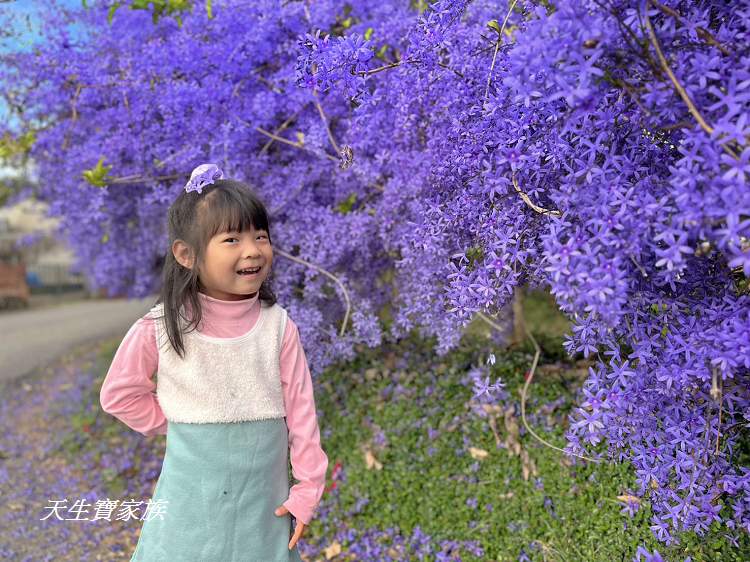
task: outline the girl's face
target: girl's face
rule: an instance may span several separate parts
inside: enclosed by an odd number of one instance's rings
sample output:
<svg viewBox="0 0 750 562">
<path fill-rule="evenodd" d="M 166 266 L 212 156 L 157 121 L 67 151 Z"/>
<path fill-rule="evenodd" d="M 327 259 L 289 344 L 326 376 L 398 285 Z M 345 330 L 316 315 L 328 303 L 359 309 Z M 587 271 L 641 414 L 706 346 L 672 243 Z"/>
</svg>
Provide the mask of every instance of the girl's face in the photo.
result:
<svg viewBox="0 0 750 562">
<path fill-rule="evenodd" d="M 267 231 L 252 228 L 243 232 L 220 232 L 209 240 L 205 253 L 203 267 L 199 268 L 199 278 L 205 294 L 216 299 L 231 301 L 244 299 L 256 293 L 270 272 L 273 258 L 273 252 Z M 238 273 L 242 270 L 260 267 L 259 272 L 252 274 Z"/>
</svg>

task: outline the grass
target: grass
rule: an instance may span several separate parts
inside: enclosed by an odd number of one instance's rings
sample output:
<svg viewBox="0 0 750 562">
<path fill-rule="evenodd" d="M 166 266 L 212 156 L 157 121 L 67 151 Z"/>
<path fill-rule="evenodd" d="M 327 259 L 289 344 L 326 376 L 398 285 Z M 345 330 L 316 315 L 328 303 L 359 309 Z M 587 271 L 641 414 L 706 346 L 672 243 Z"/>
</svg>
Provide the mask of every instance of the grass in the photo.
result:
<svg viewBox="0 0 750 562">
<path fill-rule="evenodd" d="M 365 509 L 346 519 L 351 528 L 396 527 L 408 535 L 417 524 L 428 535 L 461 541 L 479 540 L 486 552 L 482 558 L 461 555 L 463 560 L 518 560 L 522 551 L 532 560 L 632 560 L 639 545 L 658 551 L 669 560 L 736 561 L 747 559 L 745 554 L 731 546 L 716 529 L 702 539 L 689 532 L 681 535 L 681 545 L 667 548 L 655 540 L 649 528 L 650 508 L 646 502 L 632 519 L 621 513 L 623 505 L 616 497 L 637 490 L 634 474 L 628 464 L 571 464 L 559 452 L 543 446 L 521 429 L 520 443 L 537 467 L 538 477 L 522 478 L 522 459 L 497 446 L 488 421 L 471 413 L 467 405 L 472 393 L 462 380 L 467 370 L 485 357 L 488 351 L 475 326 L 471 337 L 463 339 L 461 349 L 441 359 L 433 356 L 429 342 L 412 339 L 393 349 L 364 350 L 354 361 L 333 367 L 323 374 L 315 400 L 322 413 L 323 446 L 332 464 L 338 460 L 346 470 L 346 481 L 333 499 L 335 513 L 351 514 L 359 500 L 369 499 Z M 527 413 L 537 420 L 531 426 L 550 443 L 563 448 L 567 416 L 575 404 L 575 389 L 580 385 L 585 369 L 568 361 L 555 375 L 539 373 L 531 387 Z M 561 333 L 567 330 L 567 321 L 552 308 L 549 296 L 531 294 L 526 301 L 527 324 L 543 345 L 544 354 L 541 364 L 561 361 Z M 501 376 L 517 407 L 520 403 L 520 390 L 532 358 L 531 347 L 526 346 L 498 353 L 492 377 Z M 384 431 L 388 443 L 374 454 L 382 469 L 369 468 L 362 446 L 377 450 L 372 441 L 377 430 Z M 409 360 L 405 367 L 393 370 L 384 360 L 389 354 Z M 562 396 L 565 401 L 546 417 L 532 415 Z M 397 397 L 383 398 L 388 389 L 399 384 L 409 391 Z M 481 461 L 468 453 L 470 446 L 490 453 Z M 313 520 L 313 534 L 324 537 L 325 526 Z M 441 431 L 432 442 L 427 435 L 428 427 Z M 450 430 L 446 428 L 457 416 L 461 421 Z M 741 546 L 750 553 L 750 541 Z M 436 452 L 430 457 L 428 447 L 434 447 Z M 477 507 L 466 504 L 475 498 Z"/>
<path fill-rule="evenodd" d="M 630 465 L 571 462 L 560 453 L 542 445 L 526 433 L 519 418 L 520 391 L 533 354 L 528 343 L 505 350 L 492 349 L 482 325 L 472 325 L 456 351 L 438 358 L 431 349 L 434 342 L 411 337 L 394 346 L 361 350 L 354 360 L 329 367 L 316 382 L 316 402 L 324 449 L 329 459 L 328 485 L 337 462 L 342 468 L 333 491 L 327 492 L 304 538 L 314 560 L 324 560 L 334 545 L 341 551 L 330 560 L 353 560 L 362 540 L 354 531 L 394 529 L 408 539 L 417 526 L 434 540 L 478 541 L 485 553 L 479 558 L 461 551 L 461 560 L 516 561 L 523 554 L 533 561 L 633 560 L 638 545 L 660 552 L 666 560 L 721 561 L 738 562 L 749 558 L 750 542 L 745 534 L 740 549 L 733 548 L 716 528 L 702 539 L 689 532 L 680 536 L 681 545 L 666 548 L 655 539 L 649 529 L 650 507 L 646 501 L 632 519 L 621 512 L 623 506 L 616 496 L 637 490 Z M 567 417 L 576 404 L 576 393 L 586 374 L 585 364 L 568 360 L 561 348 L 562 336 L 569 326 L 549 297 L 532 292 L 525 301 L 527 325 L 543 347 L 543 354 L 527 405 L 527 417 L 537 433 L 562 449 Z M 510 396 L 505 406 L 515 405 L 520 445 L 538 472 L 525 480 L 523 459 L 497 443 L 488 421 L 471 410 L 471 390 L 465 378 L 467 371 L 484 360 L 490 350 L 497 356 L 491 376 L 501 377 Z M 93 400 L 119 342 L 111 340 L 101 349 Z M 98 424 L 109 439 L 129 431 L 121 423 L 106 419 Z M 121 478 L 144 478 L 131 472 L 148 463 L 142 458 L 125 474 L 112 475 L 111 485 L 126 487 Z M 159 438 L 139 450 L 153 456 L 162 451 Z M 502 415 L 496 424 L 501 443 L 508 437 Z M 483 459 L 473 457 L 471 447 L 488 453 Z M 73 448 L 87 449 L 86 442 L 70 441 Z M 89 417 L 71 422 L 76 425 L 95 423 Z M 402 553 L 392 559 L 418 559 Z M 377 540 L 388 543 L 385 532 Z M 70 427 L 80 436 L 80 427 Z"/>
</svg>

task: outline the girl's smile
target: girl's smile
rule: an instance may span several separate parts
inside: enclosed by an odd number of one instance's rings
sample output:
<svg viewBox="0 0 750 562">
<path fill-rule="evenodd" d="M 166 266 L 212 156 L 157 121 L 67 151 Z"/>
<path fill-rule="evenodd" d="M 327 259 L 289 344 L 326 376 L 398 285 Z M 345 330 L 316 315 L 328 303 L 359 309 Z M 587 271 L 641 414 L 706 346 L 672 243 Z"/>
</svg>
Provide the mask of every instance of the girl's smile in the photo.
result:
<svg viewBox="0 0 750 562">
<path fill-rule="evenodd" d="M 233 231 L 220 232 L 210 239 L 205 253 L 204 266 L 198 271 L 204 294 L 222 300 L 238 300 L 243 299 L 257 292 L 269 273 L 273 257 L 273 253 L 267 230 L 251 228 L 243 232 Z"/>
</svg>

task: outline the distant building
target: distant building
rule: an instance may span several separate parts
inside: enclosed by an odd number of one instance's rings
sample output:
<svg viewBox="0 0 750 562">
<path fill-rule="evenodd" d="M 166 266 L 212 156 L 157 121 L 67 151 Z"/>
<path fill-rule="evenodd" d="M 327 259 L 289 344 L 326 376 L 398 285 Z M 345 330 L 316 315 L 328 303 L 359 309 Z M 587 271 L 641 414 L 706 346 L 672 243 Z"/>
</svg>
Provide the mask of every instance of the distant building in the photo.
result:
<svg viewBox="0 0 750 562">
<path fill-rule="evenodd" d="M 47 207 L 46 203 L 30 199 L 26 199 L 14 205 L 0 208 L 0 254 L 17 254 L 25 264 L 27 280 L 32 289 L 60 289 L 78 287 L 88 288 L 84 276 L 70 271 L 75 262 L 75 256 L 67 245 L 56 237 L 56 228 L 59 223 L 59 219 L 47 216 Z"/>
</svg>

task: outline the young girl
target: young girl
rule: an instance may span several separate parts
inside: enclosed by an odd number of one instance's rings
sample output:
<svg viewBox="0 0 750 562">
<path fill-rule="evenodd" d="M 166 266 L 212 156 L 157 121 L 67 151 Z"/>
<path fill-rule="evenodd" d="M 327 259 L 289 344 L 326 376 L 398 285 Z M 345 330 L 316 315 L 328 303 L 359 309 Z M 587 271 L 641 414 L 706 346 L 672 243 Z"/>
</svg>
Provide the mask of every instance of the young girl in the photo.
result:
<svg viewBox="0 0 750 562">
<path fill-rule="evenodd" d="M 162 469 L 147 511 L 132 561 L 259 562 L 301 561 L 296 543 L 310 521 L 324 490 L 328 459 L 321 447 L 311 378 L 297 327 L 277 301 L 268 283 L 273 256 L 268 218 L 264 205 L 243 182 L 228 180 L 214 164 L 199 165 L 168 212 L 170 247 L 164 264 L 161 294 L 155 306 L 132 326 L 116 352 L 100 393 L 101 408 L 143 435 L 166 434 L 166 451 Z M 289 489 L 288 448 L 293 475 L 299 482 Z M 151 380 L 158 369 L 157 382 Z"/>
</svg>

